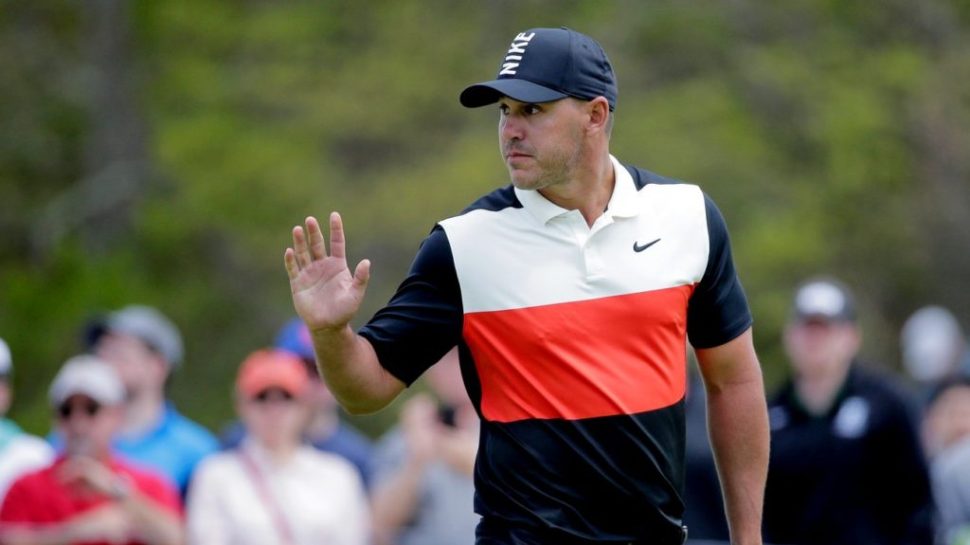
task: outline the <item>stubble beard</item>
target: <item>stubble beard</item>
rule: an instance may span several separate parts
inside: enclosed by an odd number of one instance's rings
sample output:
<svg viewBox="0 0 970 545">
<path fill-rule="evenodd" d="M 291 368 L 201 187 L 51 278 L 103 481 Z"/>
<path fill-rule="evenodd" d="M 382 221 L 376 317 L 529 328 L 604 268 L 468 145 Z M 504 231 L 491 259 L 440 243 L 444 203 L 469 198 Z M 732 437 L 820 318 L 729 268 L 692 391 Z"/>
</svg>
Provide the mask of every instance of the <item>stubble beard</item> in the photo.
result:
<svg viewBox="0 0 970 545">
<path fill-rule="evenodd" d="M 570 151 L 561 149 L 552 154 L 545 153 L 545 157 L 534 155 L 532 168 L 528 171 L 522 171 L 509 167 L 510 180 L 514 187 L 521 190 L 539 190 L 567 183 L 574 179 L 573 173 L 577 171 L 577 165 L 581 162 L 584 155 L 581 143 L 577 143 Z"/>
</svg>

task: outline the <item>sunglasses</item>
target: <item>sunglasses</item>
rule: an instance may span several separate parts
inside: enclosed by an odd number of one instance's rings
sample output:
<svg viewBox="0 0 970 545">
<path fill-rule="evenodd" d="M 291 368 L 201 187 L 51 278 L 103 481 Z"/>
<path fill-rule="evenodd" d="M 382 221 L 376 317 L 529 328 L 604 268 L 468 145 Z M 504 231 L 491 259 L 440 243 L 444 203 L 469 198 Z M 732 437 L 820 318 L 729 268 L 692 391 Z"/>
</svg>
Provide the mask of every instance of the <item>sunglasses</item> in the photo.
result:
<svg viewBox="0 0 970 545">
<path fill-rule="evenodd" d="M 69 420 L 74 414 L 83 413 L 90 417 L 96 416 L 102 408 L 100 404 L 95 401 L 89 401 L 82 403 L 66 403 L 58 407 L 57 413 L 62 420 Z"/>
<path fill-rule="evenodd" d="M 293 395 L 284 390 L 278 389 L 267 389 L 262 391 L 261 391 L 251 398 L 255 402 L 263 404 L 274 401 L 290 402 L 294 399 Z"/>
</svg>

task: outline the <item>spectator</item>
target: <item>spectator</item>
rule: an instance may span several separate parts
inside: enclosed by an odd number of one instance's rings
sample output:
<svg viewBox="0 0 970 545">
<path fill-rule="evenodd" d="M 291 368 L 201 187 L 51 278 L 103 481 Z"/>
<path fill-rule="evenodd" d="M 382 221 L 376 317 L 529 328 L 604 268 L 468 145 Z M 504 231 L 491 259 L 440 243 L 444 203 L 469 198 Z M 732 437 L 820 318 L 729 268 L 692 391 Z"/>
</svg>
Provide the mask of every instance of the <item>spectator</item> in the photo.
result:
<svg viewBox="0 0 970 545">
<path fill-rule="evenodd" d="M 851 295 L 841 283 L 830 279 L 812 279 L 796 291 L 791 319 L 785 329 L 783 341 L 792 366 L 792 377 L 769 404 L 772 443 L 764 514 L 765 540 L 776 544 L 807 545 L 929 545 L 932 541 L 932 503 L 928 474 L 906 398 L 889 380 L 863 368 L 856 360 L 862 340 Z"/>
<path fill-rule="evenodd" d="M 931 457 L 930 467 L 934 492 L 938 508 L 938 536 L 940 545 L 970 545 L 970 377 L 956 376 L 944 381 L 935 391 L 929 402 L 924 423 L 925 435 Z"/>
<path fill-rule="evenodd" d="M 295 318 L 286 323 L 277 334 L 274 344 L 276 348 L 290 352 L 301 358 L 309 370 L 311 380 L 305 398 L 311 409 L 304 437 L 313 447 L 322 451 L 337 454 L 352 462 L 359 472 L 366 486 L 369 485 L 372 450 L 372 444 L 368 438 L 341 419 L 337 402 L 320 377 L 316 369 L 314 353 L 308 330 L 302 320 Z M 222 433 L 221 441 L 224 448 L 236 448 L 245 436 L 245 427 L 238 421 L 229 425 Z"/>
<path fill-rule="evenodd" d="M 63 437 L 63 454 L 47 467 L 20 477 L 12 484 L 0 508 L 0 542 L 7 545 L 72 544 L 121 544 L 170 545 L 183 543 L 180 503 L 176 490 L 162 478 L 129 465 L 113 455 L 110 446 L 111 438 L 122 423 L 124 390 L 117 374 L 111 366 L 93 356 L 79 356 L 68 361 L 56 376 L 50 388 L 49 397 L 57 418 L 56 425 Z"/>
<path fill-rule="evenodd" d="M 375 531 L 379 545 L 459 545 L 475 543 L 475 530 L 480 518 L 473 510 L 474 483 L 473 474 L 479 431 L 478 417 L 465 391 L 457 356 L 457 349 L 453 349 L 437 364 L 427 370 L 427 383 L 437 400 L 420 393 L 407 401 L 401 413 L 399 425 L 388 432 L 378 444 L 375 456 L 375 479 L 373 497 Z"/>
<path fill-rule="evenodd" d="M 935 384 L 951 376 L 961 374 L 970 376 L 970 350 L 960 324 L 949 310 L 941 306 L 929 305 L 919 309 L 910 316 L 903 325 L 900 335 L 900 343 L 904 367 L 911 378 L 923 387 L 924 391 L 931 390 Z"/>
<path fill-rule="evenodd" d="M 45 440 L 24 433 L 15 422 L 5 417 L 12 400 L 12 360 L 9 346 L 0 338 L 0 500 L 12 481 L 25 472 L 45 466 L 53 459 L 53 451 Z"/>
<path fill-rule="evenodd" d="M 309 545 L 313 544 L 366 545 L 370 539 L 369 511 L 362 483 L 352 464 L 339 456 L 319 451 L 303 443 L 301 438 L 309 408 L 299 400 L 308 393 L 309 379 L 304 363 L 292 354 L 274 349 L 254 352 L 242 363 L 236 383 L 236 408 L 248 433 L 239 448 L 214 455 L 201 463 L 190 489 L 187 503 L 189 542 L 194 545 Z"/>
<path fill-rule="evenodd" d="M 129 460 L 147 467 L 156 469 L 172 481 L 184 496 L 193 469 L 202 458 L 218 450 L 218 441 L 207 429 L 180 414 L 171 402 L 166 400 L 165 386 L 172 371 L 183 361 L 182 338 L 176 326 L 156 309 L 143 306 L 128 306 L 92 323 L 86 332 L 87 342 L 94 353 L 115 367 L 125 387 L 126 401 L 124 422 L 113 444 L 117 452 Z"/>
</svg>

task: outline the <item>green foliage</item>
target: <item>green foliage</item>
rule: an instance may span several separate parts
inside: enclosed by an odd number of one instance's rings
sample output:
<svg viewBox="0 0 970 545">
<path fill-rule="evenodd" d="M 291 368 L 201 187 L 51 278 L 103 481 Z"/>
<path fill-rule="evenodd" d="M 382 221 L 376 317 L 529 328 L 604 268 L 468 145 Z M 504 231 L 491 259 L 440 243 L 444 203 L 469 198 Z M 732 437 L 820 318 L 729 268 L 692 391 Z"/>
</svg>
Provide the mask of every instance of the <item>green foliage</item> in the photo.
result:
<svg viewBox="0 0 970 545">
<path fill-rule="evenodd" d="M 79 349 L 79 326 L 94 313 L 135 302 L 155 304 L 180 323 L 187 340 L 188 363 L 174 376 L 170 392 L 184 411 L 214 428 L 231 417 L 230 389 L 236 366 L 246 353 L 263 345 L 292 313 L 281 259 L 291 227 L 308 215 L 341 211 L 347 224 L 350 260 L 373 259 L 373 279 L 361 322 L 391 296 L 421 240 L 436 220 L 456 213 L 489 188 L 506 183 L 495 140 L 495 109 L 462 110 L 455 97 L 465 84 L 491 78 L 510 37 L 529 26 L 571 26 L 601 39 L 617 70 L 621 89 L 612 149 L 622 160 L 700 185 L 717 201 L 731 228 L 735 258 L 756 317 L 756 340 L 771 386 L 787 373 L 779 340 L 793 284 L 812 273 L 831 272 L 854 285 L 863 304 L 867 354 L 893 365 L 898 361 L 895 334 L 907 314 L 927 301 L 945 302 L 966 321 L 970 318 L 970 294 L 963 284 L 970 275 L 970 162 L 969 11 L 964 1 L 890 2 L 878 6 L 821 0 L 799 0 L 775 6 L 752 2 L 531 1 L 222 2 L 211 0 L 124 3 L 120 48 L 132 58 L 125 71 L 110 75 L 97 60 L 95 18 L 79 4 L 47 0 L 8 6 L 0 16 L 0 112 L 5 120 L 0 142 L 0 333 L 12 346 L 17 367 L 14 416 L 39 433 L 47 427 L 46 387 L 58 364 Z M 130 195 L 119 198 L 100 182 L 95 140 L 109 111 L 93 107 L 93 81 L 126 81 L 147 155 L 146 176 Z M 358 421 L 373 434 L 388 424 L 389 414 Z M 93 202 L 115 202 L 98 208 L 82 190 L 100 190 Z"/>
</svg>

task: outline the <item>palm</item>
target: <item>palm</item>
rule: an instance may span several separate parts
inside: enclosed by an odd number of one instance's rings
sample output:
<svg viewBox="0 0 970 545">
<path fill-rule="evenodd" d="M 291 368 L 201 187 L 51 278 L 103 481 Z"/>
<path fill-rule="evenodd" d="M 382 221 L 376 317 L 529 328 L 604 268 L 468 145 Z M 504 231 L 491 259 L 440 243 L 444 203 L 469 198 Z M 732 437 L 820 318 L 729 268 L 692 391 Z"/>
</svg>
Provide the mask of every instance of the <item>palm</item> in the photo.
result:
<svg viewBox="0 0 970 545">
<path fill-rule="evenodd" d="M 363 299 L 369 274 L 369 264 L 366 260 L 360 263 L 353 275 L 348 268 L 344 252 L 344 240 L 342 223 L 338 214 L 334 213 L 330 219 L 331 242 L 328 256 L 322 233 L 314 217 L 308 218 L 305 233 L 301 226 L 293 229 L 294 248 L 286 250 L 285 261 L 289 276 L 294 306 L 297 312 L 310 329 L 337 328 L 345 326 L 356 315 Z"/>
</svg>

